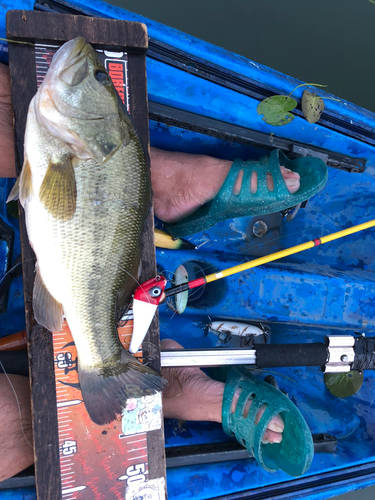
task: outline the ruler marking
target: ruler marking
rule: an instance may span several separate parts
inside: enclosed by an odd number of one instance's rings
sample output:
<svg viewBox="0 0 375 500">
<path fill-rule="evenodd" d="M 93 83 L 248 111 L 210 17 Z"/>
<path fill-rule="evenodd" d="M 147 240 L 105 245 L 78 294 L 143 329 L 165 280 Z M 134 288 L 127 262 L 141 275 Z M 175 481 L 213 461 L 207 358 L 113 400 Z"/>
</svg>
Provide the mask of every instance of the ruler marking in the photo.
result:
<svg viewBox="0 0 375 500">
<path fill-rule="evenodd" d="M 131 460 L 135 460 L 141 458 L 145 458 L 149 455 L 146 455 L 148 454 L 140 456 L 128 458 L 129 462 Z"/>
<path fill-rule="evenodd" d="M 72 493 L 76 491 L 81 491 L 87 487 L 85 486 L 80 486 L 72 488 L 62 490 L 62 494 L 64 495 L 68 493 Z"/>
<path fill-rule="evenodd" d="M 58 402 L 57 405 L 58 408 L 63 407 L 77 405 L 83 402 L 82 400 L 69 400 L 71 401 Z"/>
</svg>

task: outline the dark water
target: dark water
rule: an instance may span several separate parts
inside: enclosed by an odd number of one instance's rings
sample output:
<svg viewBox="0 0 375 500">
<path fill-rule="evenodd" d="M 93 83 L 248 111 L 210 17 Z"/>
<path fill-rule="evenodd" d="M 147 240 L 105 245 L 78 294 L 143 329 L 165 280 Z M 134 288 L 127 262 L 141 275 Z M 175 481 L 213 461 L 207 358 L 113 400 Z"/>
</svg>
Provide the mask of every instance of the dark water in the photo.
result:
<svg viewBox="0 0 375 500">
<path fill-rule="evenodd" d="M 301 80 L 305 82 L 326 84 L 328 92 L 375 112 L 375 5 L 367 0 L 186 0 L 111 0 L 110 3 L 173 27 Z M 336 497 L 335 500 L 373 500 L 375 496 L 375 486 Z"/>
<path fill-rule="evenodd" d="M 327 91 L 370 110 L 375 112 L 375 4 L 367 0 L 186 0 L 111 0 L 110 3 L 140 14 L 242 55 L 254 61 L 268 66 L 306 82 L 328 84 Z"/>
</svg>

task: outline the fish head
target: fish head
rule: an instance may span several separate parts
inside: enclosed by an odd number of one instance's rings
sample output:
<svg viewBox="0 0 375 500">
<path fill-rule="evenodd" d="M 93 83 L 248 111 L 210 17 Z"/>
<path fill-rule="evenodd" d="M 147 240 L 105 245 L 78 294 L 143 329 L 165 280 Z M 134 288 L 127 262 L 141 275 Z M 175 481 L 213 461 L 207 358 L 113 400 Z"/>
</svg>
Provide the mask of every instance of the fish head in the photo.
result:
<svg viewBox="0 0 375 500">
<path fill-rule="evenodd" d="M 77 156 L 83 158 L 92 158 L 101 163 L 106 162 L 120 146 L 129 139 L 129 131 L 121 117 L 125 112 L 122 107 L 119 97 L 107 72 L 94 49 L 81 36 L 64 44 L 56 53 L 35 99 L 35 111 L 38 122 L 54 136 L 60 139 L 71 147 Z"/>
</svg>

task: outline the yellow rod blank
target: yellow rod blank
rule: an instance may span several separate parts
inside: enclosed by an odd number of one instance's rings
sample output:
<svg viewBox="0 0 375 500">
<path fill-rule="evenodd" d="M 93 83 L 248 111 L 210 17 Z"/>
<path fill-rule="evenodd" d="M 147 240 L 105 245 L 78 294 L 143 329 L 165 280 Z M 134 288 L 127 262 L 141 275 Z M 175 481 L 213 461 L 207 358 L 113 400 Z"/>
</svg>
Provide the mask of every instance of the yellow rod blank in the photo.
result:
<svg viewBox="0 0 375 500">
<path fill-rule="evenodd" d="M 256 267 L 282 258 L 320 245 L 343 237 L 375 226 L 375 219 L 365 223 L 351 227 L 341 231 L 313 240 L 307 242 L 263 257 L 232 267 L 217 273 L 210 274 L 205 277 L 207 283 Z"/>
</svg>

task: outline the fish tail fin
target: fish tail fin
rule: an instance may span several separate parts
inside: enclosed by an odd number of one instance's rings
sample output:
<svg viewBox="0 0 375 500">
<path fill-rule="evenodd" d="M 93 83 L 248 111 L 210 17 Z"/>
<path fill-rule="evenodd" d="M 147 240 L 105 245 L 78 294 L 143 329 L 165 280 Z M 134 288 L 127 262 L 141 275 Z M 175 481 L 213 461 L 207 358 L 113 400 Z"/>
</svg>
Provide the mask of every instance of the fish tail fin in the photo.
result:
<svg viewBox="0 0 375 500">
<path fill-rule="evenodd" d="M 91 367 L 83 366 L 78 368 L 79 380 L 83 398 L 87 411 L 92 421 L 98 425 L 108 424 L 115 420 L 125 407 L 128 398 L 137 398 L 148 395 L 151 395 L 161 391 L 169 383 L 156 371 L 140 363 L 124 349 L 118 362 L 96 369 Z"/>
</svg>

